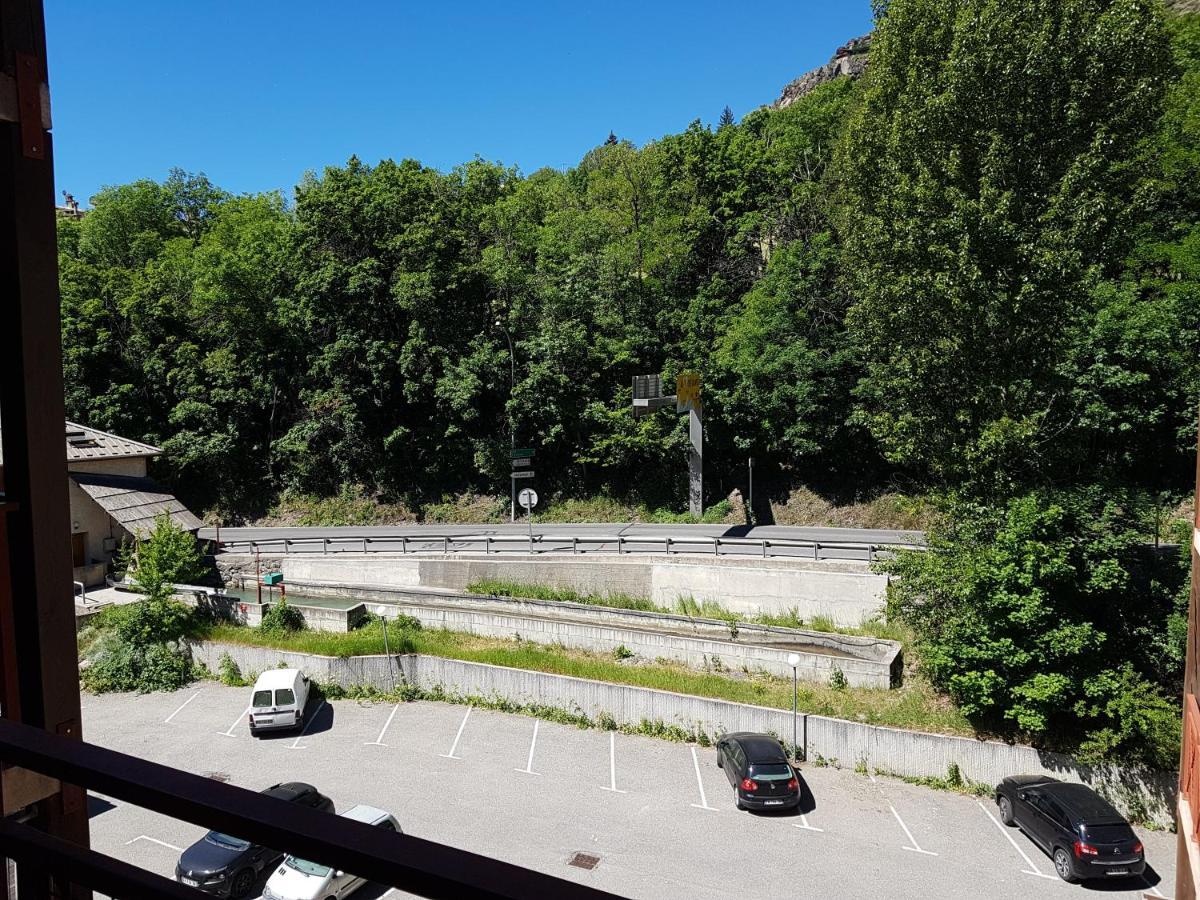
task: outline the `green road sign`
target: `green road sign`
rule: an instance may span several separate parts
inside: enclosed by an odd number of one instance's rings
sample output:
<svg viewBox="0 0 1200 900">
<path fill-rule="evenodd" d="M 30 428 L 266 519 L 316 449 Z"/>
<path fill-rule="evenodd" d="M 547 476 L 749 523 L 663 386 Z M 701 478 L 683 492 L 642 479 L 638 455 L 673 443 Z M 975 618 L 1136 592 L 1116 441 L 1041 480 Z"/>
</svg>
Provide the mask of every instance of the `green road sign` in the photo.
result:
<svg viewBox="0 0 1200 900">
<path fill-rule="evenodd" d="M 514 459 L 527 458 L 532 458 L 534 455 L 534 450 L 529 448 L 523 448 L 519 449 L 514 449 L 511 451 L 510 458 Z"/>
</svg>

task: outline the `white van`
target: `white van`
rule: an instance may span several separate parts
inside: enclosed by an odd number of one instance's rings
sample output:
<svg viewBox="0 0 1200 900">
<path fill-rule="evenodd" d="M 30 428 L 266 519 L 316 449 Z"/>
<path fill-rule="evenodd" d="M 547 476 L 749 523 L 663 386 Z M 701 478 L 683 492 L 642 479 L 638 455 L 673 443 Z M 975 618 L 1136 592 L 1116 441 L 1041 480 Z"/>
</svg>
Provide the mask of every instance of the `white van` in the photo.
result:
<svg viewBox="0 0 1200 900">
<path fill-rule="evenodd" d="M 263 900 L 323 900 L 327 898 L 342 899 L 366 883 L 366 879 L 295 857 L 289 854 L 268 880 L 263 891 Z M 364 805 L 357 805 L 339 815 L 346 818 L 402 834 L 401 826 L 392 815 L 382 810 Z"/>
<path fill-rule="evenodd" d="M 308 679 L 299 669 L 275 669 L 263 672 L 257 679 L 253 689 L 249 717 L 250 734 L 255 735 L 264 730 L 293 728 L 301 725 L 311 686 Z"/>
</svg>

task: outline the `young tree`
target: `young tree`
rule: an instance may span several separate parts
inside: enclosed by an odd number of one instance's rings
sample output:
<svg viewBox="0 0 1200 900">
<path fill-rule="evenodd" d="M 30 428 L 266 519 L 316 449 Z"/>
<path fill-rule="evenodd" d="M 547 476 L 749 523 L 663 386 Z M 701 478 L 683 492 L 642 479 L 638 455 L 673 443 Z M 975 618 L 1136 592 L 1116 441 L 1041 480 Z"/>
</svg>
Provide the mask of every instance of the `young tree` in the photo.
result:
<svg viewBox="0 0 1200 900">
<path fill-rule="evenodd" d="M 718 127 L 723 128 L 735 124 L 735 117 L 730 107 L 727 104 L 723 109 L 719 119 Z"/>
</svg>

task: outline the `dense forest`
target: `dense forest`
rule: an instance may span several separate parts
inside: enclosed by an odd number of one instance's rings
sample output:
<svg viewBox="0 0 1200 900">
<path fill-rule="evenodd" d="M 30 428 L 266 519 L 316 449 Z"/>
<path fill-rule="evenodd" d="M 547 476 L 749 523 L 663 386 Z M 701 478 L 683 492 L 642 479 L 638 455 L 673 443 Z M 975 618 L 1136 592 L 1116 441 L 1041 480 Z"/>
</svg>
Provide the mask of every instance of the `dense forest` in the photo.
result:
<svg viewBox="0 0 1200 900">
<path fill-rule="evenodd" d="M 103 189 L 84 218 L 59 222 L 67 406 L 72 419 L 165 447 L 164 474 L 192 504 L 234 518 L 264 509 L 286 491 L 329 496 L 352 484 L 378 498 L 434 498 L 463 489 L 505 494 L 510 439 L 537 449 L 539 484 L 566 497 L 599 494 L 683 504 L 685 420 L 672 414 L 631 417 L 630 376 L 696 370 L 704 377 L 708 477 L 741 469 L 747 455 L 783 479 L 862 495 L 891 484 L 940 497 L 946 521 L 930 538 L 944 552 L 902 558 L 895 610 L 916 624 L 929 674 L 984 728 L 1165 764 L 1171 759 L 1180 656 L 1181 560 L 1146 546 L 1147 516 L 1185 496 L 1192 480 L 1200 373 L 1200 16 L 1171 14 L 1156 0 L 896 0 L 880 5 L 866 76 L 830 82 L 781 110 L 762 109 L 638 146 L 616 139 L 595 147 L 574 168 L 530 173 L 478 158 L 444 174 L 413 161 L 350 162 L 304 178 L 292 199 L 273 194 L 233 196 L 193 173 Z"/>
</svg>

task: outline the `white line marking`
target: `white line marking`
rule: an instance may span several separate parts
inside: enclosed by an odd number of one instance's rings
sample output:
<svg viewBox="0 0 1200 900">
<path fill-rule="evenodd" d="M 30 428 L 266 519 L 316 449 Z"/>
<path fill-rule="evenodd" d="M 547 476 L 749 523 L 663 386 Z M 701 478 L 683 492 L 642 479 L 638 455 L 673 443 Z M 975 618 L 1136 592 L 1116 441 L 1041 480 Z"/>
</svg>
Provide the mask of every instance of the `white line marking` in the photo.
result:
<svg viewBox="0 0 1200 900">
<path fill-rule="evenodd" d="M 876 784 L 877 788 L 887 804 L 889 809 L 909 840 L 911 846 L 902 845 L 902 849 L 925 855 L 938 856 L 936 852 L 925 850 L 921 848 L 893 805 L 888 800 L 881 787 L 879 787 L 874 775 L 868 772 L 868 776 L 871 782 Z"/>
<path fill-rule="evenodd" d="M 316 721 L 321 711 L 326 704 L 326 700 L 322 700 L 303 728 L 301 732 L 296 738 L 293 744 L 289 745 L 289 749 L 307 749 L 304 747 L 300 746 L 301 739 L 306 736 L 309 730 Z"/>
<path fill-rule="evenodd" d="M 234 731 L 242 721 L 249 713 L 252 707 L 248 706 L 238 717 L 233 723 L 227 731 L 219 733 L 225 736 L 234 737 Z"/>
<path fill-rule="evenodd" d="M 130 840 L 125 842 L 127 846 L 138 841 L 144 840 L 178 852 L 182 852 L 183 848 L 174 845 L 145 835 L 140 835 Z"/>
<path fill-rule="evenodd" d="M 169 724 L 175 717 L 179 713 L 195 699 L 202 691 L 202 689 L 196 691 L 180 706 L 169 716 L 164 720 L 164 724 Z"/>
<path fill-rule="evenodd" d="M 718 811 L 708 805 L 702 781 L 698 758 L 694 744 L 691 749 L 697 782 L 702 803 L 700 804 L 691 804 L 692 807 L 713 811 Z"/>
<path fill-rule="evenodd" d="M 800 814 L 801 823 L 794 823 L 793 827 L 795 827 L 807 830 L 823 833 L 823 829 L 812 826 L 808 824 L 806 814 Z"/>
<path fill-rule="evenodd" d="M 383 739 L 400 705 L 396 704 L 392 710 L 376 741 L 372 742 L 364 742 L 365 745 L 372 745 L 387 746 L 383 743 Z"/>
<path fill-rule="evenodd" d="M 602 786 L 601 789 L 610 791 L 616 793 L 624 793 L 627 791 L 619 790 L 616 786 L 615 761 L 615 732 L 610 732 L 610 786 Z"/>
<path fill-rule="evenodd" d="M 1156 886 L 1150 885 L 1148 879 L 1147 880 L 1143 874 L 1143 881 L 1147 884 L 1150 893 L 1157 897 L 1167 900 L 1163 894 L 1159 890 Z"/>
<path fill-rule="evenodd" d="M 443 758 L 461 759 L 461 757 L 456 756 L 455 752 L 464 730 L 471 711 L 473 707 L 469 706 L 462 720 L 451 748 L 449 754 L 441 754 Z"/>
<path fill-rule="evenodd" d="M 535 719 L 534 725 L 534 729 L 526 767 L 525 769 L 517 769 L 516 771 L 532 775 L 540 775 L 540 773 L 532 771 L 532 764 L 534 756 L 540 721 Z"/>
<path fill-rule="evenodd" d="M 1023 859 L 1028 867 L 1023 873 L 1054 880 L 1055 876 L 1049 875 L 1041 872 L 1033 861 L 1017 843 L 1005 827 L 983 804 L 977 797 L 976 799 L 977 804 L 993 822 L 1004 836 Z"/>
</svg>

